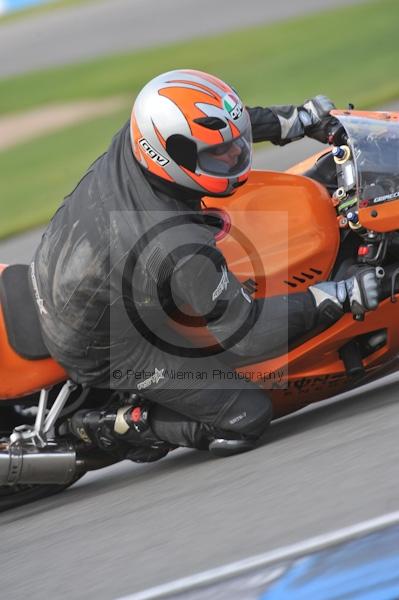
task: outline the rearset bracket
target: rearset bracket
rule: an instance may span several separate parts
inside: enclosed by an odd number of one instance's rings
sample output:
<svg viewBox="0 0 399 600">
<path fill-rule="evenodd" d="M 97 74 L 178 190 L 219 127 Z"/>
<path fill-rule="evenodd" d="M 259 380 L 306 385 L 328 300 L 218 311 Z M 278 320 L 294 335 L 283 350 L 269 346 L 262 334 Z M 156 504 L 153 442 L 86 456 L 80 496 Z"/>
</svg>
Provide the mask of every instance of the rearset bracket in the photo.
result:
<svg viewBox="0 0 399 600">
<path fill-rule="evenodd" d="M 48 436 L 52 431 L 55 424 L 72 392 L 77 388 L 77 385 L 69 379 L 63 386 L 47 415 L 46 414 L 48 401 L 49 389 L 45 389 L 41 390 L 37 413 L 35 423 L 33 427 L 28 425 L 23 425 L 16 427 L 10 437 L 10 446 L 21 444 L 30 444 L 43 449 L 48 443 Z"/>
</svg>

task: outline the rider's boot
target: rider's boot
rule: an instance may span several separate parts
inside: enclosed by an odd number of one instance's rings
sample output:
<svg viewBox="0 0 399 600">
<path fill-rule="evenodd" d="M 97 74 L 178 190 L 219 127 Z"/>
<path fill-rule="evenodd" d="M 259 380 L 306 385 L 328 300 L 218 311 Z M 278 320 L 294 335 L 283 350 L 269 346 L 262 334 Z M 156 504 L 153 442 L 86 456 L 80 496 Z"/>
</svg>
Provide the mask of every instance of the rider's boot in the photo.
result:
<svg viewBox="0 0 399 600">
<path fill-rule="evenodd" d="M 194 447 L 201 450 L 207 450 L 213 455 L 219 457 L 226 457 L 250 451 L 256 448 L 259 436 L 253 436 L 240 434 L 223 430 L 219 430 L 206 424 L 200 423 L 195 423 L 196 432 L 195 436 L 196 440 Z"/>
<path fill-rule="evenodd" d="M 208 449 L 214 456 L 221 457 L 226 457 L 246 452 L 255 449 L 257 444 L 257 440 L 248 438 L 236 439 L 226 439 L 226 437 L 215 437 L 209 444 Z"/>
<path fill-rule="evenodd" d="M 258 441 L 266 431 L 272 418 L 272 404 L 265 392 L 256 386 L 248 383 L 248 389 L 244 389 L 235 395 L 235 399 L 226 405 L 218 418 L 210 423 L 196 421 L 161 405 L 154 405 L 151 414 L 151 421 L 153 430 L 158 437 L 176 445 L 208 451 L 215 456 L 225 457 L 249 451 L 257 447 Z M 208 392 L 204 390 L 205 397 Z"/>
<path fill-rule="evenodd" d="M 167 455 L 175 446 L 161 440 L 154 434 L 150 425 L 148 415 L 149 403 L 141 399 L 135 399 L 133 403 L 121 407 L 109 408 L 105 410 L 81 410 L 74 414 L 69 422 L 69 431 L 87 444 L 93 444 L 121 459 L 126 458 L 138 462 L 153 462 Z"/>
</svg>

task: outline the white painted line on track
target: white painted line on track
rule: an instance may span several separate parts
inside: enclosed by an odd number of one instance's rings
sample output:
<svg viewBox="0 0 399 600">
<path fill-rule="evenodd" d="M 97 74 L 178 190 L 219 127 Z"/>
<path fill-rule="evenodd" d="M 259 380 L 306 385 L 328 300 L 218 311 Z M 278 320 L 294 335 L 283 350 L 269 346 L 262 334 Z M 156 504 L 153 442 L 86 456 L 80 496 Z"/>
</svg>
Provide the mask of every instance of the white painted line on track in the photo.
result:
<svg viewBox="0 0 399 600">
<path fill-rule="evenodd" d="M 359 536 L 372 533 L 390 525 L 399 524 L 399 510 L 363 522 L 314 537 L 304 541 L 232 563 L 227 565 L 183 578 L 130 595 L 118 598 L 117 600 L 154 600 L 169 597 L 173 594 L 185 592 L 206 584 L 214 583 L 232 576 L 237 576 L 255 568 L 268 566 L 277 561 L 293 559 L 303 555 L 319 551 L 329 546 L 345 542 Z"/>
</svg>

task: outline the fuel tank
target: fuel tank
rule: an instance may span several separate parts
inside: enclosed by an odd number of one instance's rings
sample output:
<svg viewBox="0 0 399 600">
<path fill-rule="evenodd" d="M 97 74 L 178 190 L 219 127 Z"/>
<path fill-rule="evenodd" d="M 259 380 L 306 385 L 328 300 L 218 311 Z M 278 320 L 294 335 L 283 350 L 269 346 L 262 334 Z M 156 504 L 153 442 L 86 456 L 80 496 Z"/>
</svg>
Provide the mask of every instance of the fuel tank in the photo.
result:
<svg viewBox="0 0 399 600">
<path fill-rule="evenodd" d="M 328 278 L 337 256 L 340 238 L 335 209 L 325 188 L 315 181 L 299 175 L 264 171 L 253 171 L 246 185 L 229 198 L 205 199 L 208 209 L 214 210 L 224 223 L 217 237 L 217 244 L 227 260 L 230 269 L 243 283 L 251 279 L 255 297 L 259 297 L 305 291 L 311 284 Z"/>
</svg>

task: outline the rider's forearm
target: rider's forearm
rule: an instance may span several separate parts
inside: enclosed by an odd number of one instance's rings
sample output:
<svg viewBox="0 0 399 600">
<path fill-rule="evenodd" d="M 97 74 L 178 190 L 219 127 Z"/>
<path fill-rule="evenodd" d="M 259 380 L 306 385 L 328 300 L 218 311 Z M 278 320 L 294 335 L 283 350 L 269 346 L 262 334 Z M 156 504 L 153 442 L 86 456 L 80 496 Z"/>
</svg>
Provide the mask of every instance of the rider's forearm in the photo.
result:
<svg viewBox="0 0 399 600">
<path fill-rule="evenodd" d="M 254 107 L 253 108 L 247 107 L 250 117 L 252 128 L 253 142 L 269 141 L 273 143 L 278 144 L 281 137 L 281 128 L 280 123 L 277 117 L 270 108 Z"/>
<path fill-rule="evenodd" d="M 252 125 L 254 141 L 270 141 L 275 144 L 284 145 L 292 141 L 300 139 L 306 135 L 323 143 L 328 143 L 331 131 L 337 124 L 336 119 L 330 115 L 335 106 L 330 99 L 323 95 L 319 95 L 306 101 L 301 106 L 287 105 L 272 106 L 268 108 L 257 107 L 248 109 Z"/>
<path fill-rule="evenodd" d="M 208 327 L 224 347 L 224 340 L 230 339 L 229 346 L 225 349 L 240 356 L 266 356 L 277 355 L 286 351 L 288 342 L 314 328 L 317 318 L 317 310 L 310 294 L 304 293 L 277 296 L 253 301 L 249 311 L 239 298 L 230 301 L 228 309 L 219 320 L 208 323 Z"/>
<path fill-rule="evenodd" d="M 268 355 L 272 353 L 284 352 L 288 341 L 312 329 L 317 321 L 317 308 L 311 294 L 307 292 L 297 294 L 274 296 L 269 298 L 254 300 L 240 281 L 227 268 L 223 255 L 214 249 L 215 264 L 220 263 L 220 272 L 212 267 L 212 263 L 203 253 L 183 262 L 174 272 L 173 281 L 173 292 L 198 315 L 206 315 L 207 326 L 223 348 L 241 356 L 251 356 Z"/>
<path fill-rule="evenodd" d="M 294 140 L 302 138 L 305 134 L 304 126 L 298 117 L 298 108 L 292 105 L 274 106 L 267 108 L 257 107 L 251 108 L 247 108 L 251 121 L 253 138 L 253 142 L 269 141 L 277 145 L 284 145 Z"/>
</svg>

